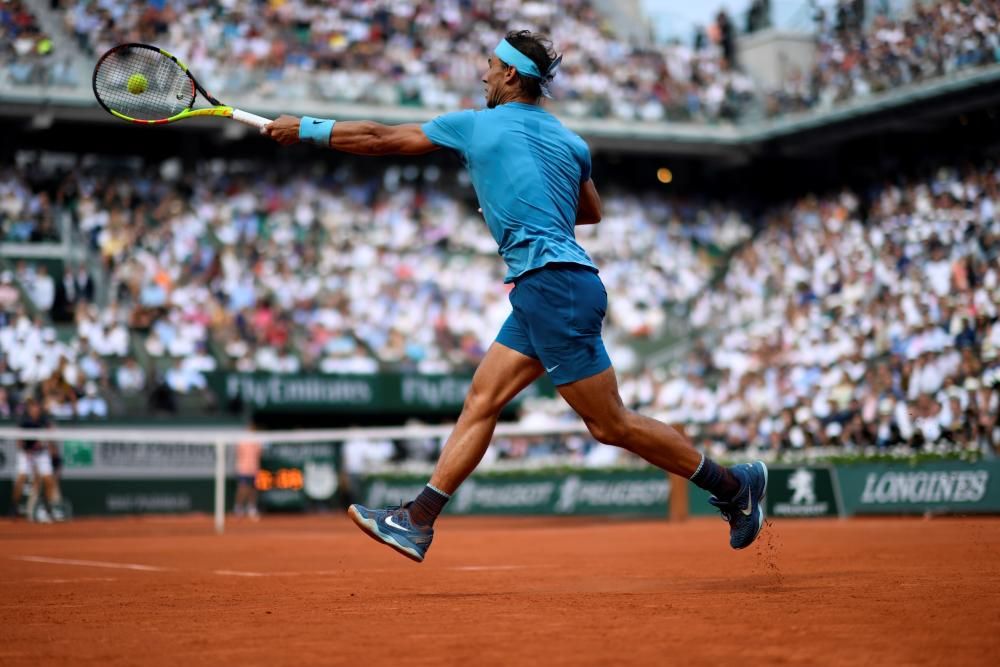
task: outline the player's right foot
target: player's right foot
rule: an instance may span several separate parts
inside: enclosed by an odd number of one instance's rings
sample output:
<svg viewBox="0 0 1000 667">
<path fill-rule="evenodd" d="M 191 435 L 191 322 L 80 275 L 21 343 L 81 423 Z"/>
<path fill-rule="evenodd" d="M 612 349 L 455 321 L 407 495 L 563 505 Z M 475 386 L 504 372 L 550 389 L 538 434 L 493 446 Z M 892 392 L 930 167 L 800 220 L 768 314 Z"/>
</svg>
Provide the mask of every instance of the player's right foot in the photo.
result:
<svg viewBox="0 0 1000 667">
<path fill-rule="evenodd" d="M 764 499 L 766 495 L 768 473 L 766 465 L 761 461 L 747 464 L 742 464 L 733 468 L 733 473 L 741 482 L 741 490 L 731 501 L 722 501 L 714 496 L 709 499 L 709 503 L 718 508 L 724 518 L 730 524 L 730 544 L 733 549 L 744 549 L 754 542 L 764 523 Z"/>
<path fill-rule="evenodd" d="M 422 562 L 433 538 L 433 528 L 413 524 L 410 519 L 408 506 L 393 506 L 383 509 L 370 509 L 358 504 L 352 504 L 348 510 L 348 514 L 355 523 L 372 538 L 387 545 L 403 555 L 417 562 Z"/>
</svg>

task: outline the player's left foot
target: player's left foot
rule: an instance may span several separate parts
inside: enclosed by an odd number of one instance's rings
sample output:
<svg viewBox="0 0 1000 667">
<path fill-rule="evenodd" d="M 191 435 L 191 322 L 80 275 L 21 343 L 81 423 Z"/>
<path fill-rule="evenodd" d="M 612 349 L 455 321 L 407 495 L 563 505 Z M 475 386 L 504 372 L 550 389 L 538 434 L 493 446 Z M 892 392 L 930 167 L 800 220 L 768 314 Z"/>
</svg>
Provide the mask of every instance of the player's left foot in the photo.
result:
<svg viewBox="0 0 1000 667">
<path fill-rule="evenodd" d="M 417 562 L 422 562 L 433 538 L 433 528 L 429 526 L 420 526 L 412 523 L 407 506 L 394 506 L 383 509 L 370 509 L 358 504 L 352 504 L 348 510 L 348 514 L 355 523 L 372 538 L 387 545 L 403 555 Z"/>
<path fill-rule="evenodd" d="M 768 473 L 766 465 L 761 461 L 747 464 L 742 464 L 733 468 L 733 473 L 741 482 L 741 490 L 731 501 L 722 501 L 714 496 L 709 499 L 709 503 L 718 508 L 724 519 L 728 521 L 730 526 L 730 543 L 733 549 L 744 549 L 754 542 L 764 523 L 764 499 L 766 495 Z"/>
</svg>

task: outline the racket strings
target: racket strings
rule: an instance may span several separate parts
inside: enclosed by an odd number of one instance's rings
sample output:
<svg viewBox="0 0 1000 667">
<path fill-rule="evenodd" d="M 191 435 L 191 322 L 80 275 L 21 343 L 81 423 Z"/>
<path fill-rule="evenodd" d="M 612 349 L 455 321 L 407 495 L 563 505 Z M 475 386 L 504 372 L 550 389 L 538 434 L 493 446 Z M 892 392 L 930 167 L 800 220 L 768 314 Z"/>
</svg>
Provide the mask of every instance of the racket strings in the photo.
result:
<svg viewBox="0 0 1000 667">
<path fill-rule="evenodd" d="M 195 94 L 193 83 L 184 70 L 171 59 L 152 49 L 145 48 L 125 47 L 111 53 L 101 61 L 95 74 L 94 85 L 96 95 L 106 107 L 130 118 L 141 120 L 157 120 L 171 117 L 193 105 Z M 141 75 L 145 81 L 131 78 L 135 75 Z M 129 79 L 133 79 L 133 89 L 129 89 Z"/>
</svg>

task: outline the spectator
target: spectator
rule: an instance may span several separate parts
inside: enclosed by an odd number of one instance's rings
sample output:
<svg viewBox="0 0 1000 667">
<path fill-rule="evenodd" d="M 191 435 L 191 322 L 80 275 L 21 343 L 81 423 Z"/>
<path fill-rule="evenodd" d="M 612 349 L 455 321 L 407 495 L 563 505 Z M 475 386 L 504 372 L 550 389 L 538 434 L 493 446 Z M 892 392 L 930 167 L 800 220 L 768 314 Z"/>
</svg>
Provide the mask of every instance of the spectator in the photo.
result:
<svg viewBox="0 0 1000 667">
<path fill-rule="evenodd" d="M 29 289 L 32 300 L 36 307 L 43 312 L 48 313 L 53 307 L 55 296 L 55 282 L 49 274 L 46 265 L 40 263 L 35 269 L 29 285 Z"/>
<path fill-rule="evenodd" d="M 0 310 L 5 311 L 12 311 L 19 302 L 20 298 L 20 294 L 13 282 L 13 276 L 12 272 L 8 270 L 4 270 L 0 275 Z"/>
<path fill-rule="evenodd" d="M 178 394 L 188 394 L 198 390 L 203 390 L 207 388 L 207 383 L 205 377 L 199 372 L 185 365 L 181 358 L 176 358 L 171 367 L 165 374 L 165 382 L 171 391 Z"/>
<path fill-rule="evenodd" d="M 53 320 L 60 322 L 67 322 L 72 320 L 78 304 L 89 303 L 93 300 L 93 283 L 88 273 L 84 267 L 78 266 L 75 271 L 71 266 L 66 266 L 61 280 L 56 283 L 54 303 L 52 311 Z"/>
<path fill-rule="evenodd" d="M 82 419 L 93 418 L 97 418 L 104 419 L 108 417 L 108 406 L 106 401 L 98 392 L 97 384 L 92 380 L 86 383 L 84 391 L 84 395 L 77 403 L 77 416 Z"/>
<path fill-rule="evenodd" d="M 0 385 L 0 420 L 5 421 L 10 420 L 14 414 L 13 412 L 11 400 L 6 386 Z"/>
<path fill-rule="evenodd" d="M 121 392 L 125 394 L 134 394 L 142 392 L 145 388 L 146 377 L 144 372 L 133 357 L 127 357 L 122 365 L 116 370 L 115 379 L 116 385 Z"/>
</svg>

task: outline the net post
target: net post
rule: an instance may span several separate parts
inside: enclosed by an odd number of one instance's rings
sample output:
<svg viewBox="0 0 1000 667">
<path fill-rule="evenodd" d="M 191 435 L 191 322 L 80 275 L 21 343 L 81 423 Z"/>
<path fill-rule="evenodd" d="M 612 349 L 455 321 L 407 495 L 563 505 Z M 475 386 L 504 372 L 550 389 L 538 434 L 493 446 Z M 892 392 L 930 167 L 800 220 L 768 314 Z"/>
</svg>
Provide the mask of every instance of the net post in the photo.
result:
<svg viewBox="0 0 1000 667">
<path fill-rule="evenodd" d="M 220 439 L 215 442 L 215 454 L 214 497 L 214 525 L 216 534 L 223 535 L 225 519 L 225 441 Z"/>
</svg>

